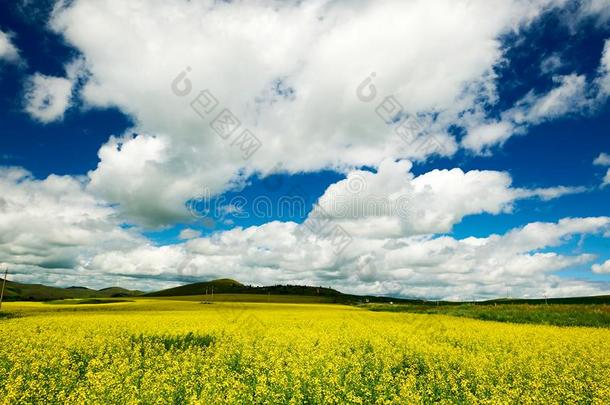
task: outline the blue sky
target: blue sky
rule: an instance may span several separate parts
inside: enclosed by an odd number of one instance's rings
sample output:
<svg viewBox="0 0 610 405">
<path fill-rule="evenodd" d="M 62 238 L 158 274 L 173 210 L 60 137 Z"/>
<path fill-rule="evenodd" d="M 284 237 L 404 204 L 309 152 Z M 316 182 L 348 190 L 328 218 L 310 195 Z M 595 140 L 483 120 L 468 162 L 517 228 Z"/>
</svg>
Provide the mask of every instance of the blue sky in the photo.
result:
<svg viewBox="0 0 610 405">
<path fill-rule="evenodd" d="M 166 4 L 131 2 L 132 8 L 110 1 L 77 0 L 67 5 L 21 2 L 1 4 L 0 19 L 0 157 L 6 233 L 0 258 L 22 281 L 154 289 L 196 279 L 231 277 L 255 284 L 286 283 L 328 284 L 349 292 L 453 298 L 499 296 L 511 285 L 513 293 L 522 296 L 598 294 L 610 292 L 609 203 L 610 164 L 595 159 L 610 151 L 610 5 L 603 1 L 507 2 L 494 13 L 483 1 L 455 11 L 456 3 L 386 2 L 286 3 L 276 8 L 271 1 L 257 4 L 171 1 Z M 356 87 L 374 71 L 373 85 L 380 95 L 393 95 L 421 125 L 423 136 L 443 145 L 442 152 L 414 150 L 397 141 L 392 126 L 379 121 L 374 112 L 381 98 L 368 104 L 355 98 Z M 219 136 L 189 106 L 197 91 L 208 89 L 219 104 L 240 119 L 241 128 L 226 140 Z M 410 199 L 410 217 L 364 211 L 344 218 L 331 207 L 338 201 L 354 205 L 382 196 L 394 204 L 400 196 Z M 338 253 L 322 234 L 306 235 L 318 209 L 352 240 Z M 262 146 L 245 159 L 232 138 L 247 127 Z M 173 93 L 172 82 L 185 68 L 193 90 L 186 98 Z M 285 213 L 279 208 L 286 196 L 305 196 L 304 211 Z M 480 246 L 512 244 L 507 235 L 521 231 L 523 244 L 495 254 Z M 271 208 L 269 215 L 258 215 L 252 205 L 262 196 Z M 201 212 L 201 195 L 220 212 Z M 482 15 L 490 16 L 480 27 L 462 30 Z M 528 223 L 550 225 L 528 237 Z M 431 19 L 405 28 L 406 20 Z M 352 35 L 353 27 L 363 31 L 364 41 Z M 244 212 L 234 212 L 236 200 Z"/>
</svg>

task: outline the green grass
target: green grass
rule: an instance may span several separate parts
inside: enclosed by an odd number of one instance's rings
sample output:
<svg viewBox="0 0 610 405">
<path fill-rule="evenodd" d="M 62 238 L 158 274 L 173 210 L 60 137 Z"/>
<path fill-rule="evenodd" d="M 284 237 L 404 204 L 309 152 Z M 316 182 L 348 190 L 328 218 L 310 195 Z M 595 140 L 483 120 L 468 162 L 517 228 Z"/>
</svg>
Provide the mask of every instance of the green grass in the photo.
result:
<svg viewBox="0 0 610 405">
<path fill-rule="evenodd" d="M 548 305 L 514 304 L 480 305 L 470 304 L 429 306 L 431 305 L 403 305 L 369 304 L 364 307 L 372 311 L 404 312 L 430 314 L 440 314 L 484 320 L 502 322 L 538 324 L 543 324 L 561 326 L 584 326 L 610 328 L 610 305 L 600 304 L 585 305 L 581 304 L 558 304 Z"/>
</svg>

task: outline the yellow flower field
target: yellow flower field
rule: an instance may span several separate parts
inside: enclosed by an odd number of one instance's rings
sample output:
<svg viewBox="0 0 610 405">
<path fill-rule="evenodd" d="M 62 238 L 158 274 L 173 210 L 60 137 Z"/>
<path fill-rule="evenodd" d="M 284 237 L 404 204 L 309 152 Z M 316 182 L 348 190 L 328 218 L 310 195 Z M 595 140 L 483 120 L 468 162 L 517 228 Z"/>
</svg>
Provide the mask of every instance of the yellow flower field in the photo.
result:
<svg viewBox="0 0 610 405">
<path fill-rule="evenodd" d="M 183 403 L 222 404 L 227 403 L 295 404 L 498 403 L 608 403 L 610 396 L 610 330 L 496 323 L 436 315 L 370 312 L 347 306 L 298 304 L 267 304 L 219 303 L 203 305 L 196 302 L 144 299 L 133 302 L 98 305 L 56 305 L 32 303 L 8 303 L 2 308 L 21 313 L 19 317 L 0 320 L 0 404 L 30 403 L 144 404 Z"/>
</svg>

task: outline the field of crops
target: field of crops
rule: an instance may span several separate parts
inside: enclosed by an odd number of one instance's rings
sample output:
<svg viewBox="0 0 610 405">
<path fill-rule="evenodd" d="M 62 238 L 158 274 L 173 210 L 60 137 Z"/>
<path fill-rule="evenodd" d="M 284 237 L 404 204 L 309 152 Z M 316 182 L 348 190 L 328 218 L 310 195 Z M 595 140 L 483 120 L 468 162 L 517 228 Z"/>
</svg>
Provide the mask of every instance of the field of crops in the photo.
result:
<svg viewBox="0 0 610 405">
<path fill-rule="evenodd" d="M 210 404 L 233 403 L 354 403 L 606 403 L 610 397 L 610 329 L 500 323 L 440 315 L 376 312 L 345 306 L 313 304 L 217 303 L 206 305 L 191 301 L 136 299 L 132 302 L 95 305 L 56 305 L 37 303 L 10 303 L 2 306 L 18 316 L 0 318 L 0 403 L 78 403 L 99 404 L 122 403 L 197 403 Z"/>
<path fill-rule="evenodd" d="M 425 314 L 440 314 L 501 322 L 543 324 L 562 326 L 585 326 L 610 328 L 610 305 L 604 304 L 561 304 L 541 305 L 519 304 L 483 305 L 466 304 L 458 305 L 400 305 L 378 304 L 367 304 L 366 308 L 373 311 L 406 312 Z"/>
</svg>

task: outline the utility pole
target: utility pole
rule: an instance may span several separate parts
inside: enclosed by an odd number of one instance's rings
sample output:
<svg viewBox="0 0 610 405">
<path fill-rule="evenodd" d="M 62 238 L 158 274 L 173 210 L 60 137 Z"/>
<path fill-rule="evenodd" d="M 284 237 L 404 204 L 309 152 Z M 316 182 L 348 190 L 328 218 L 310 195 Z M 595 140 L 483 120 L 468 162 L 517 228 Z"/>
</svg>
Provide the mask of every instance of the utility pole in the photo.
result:
<svg viewBox="0 0 610 405">
<path fill-rule="evenodd" d="M 5 269 L 4 278 L 1 291 L 0 294 L 0 309 L 1 309 L 3 298 L 6 283 L 8 271 L 8 266 L 6 266 Z"/>
</svg>

